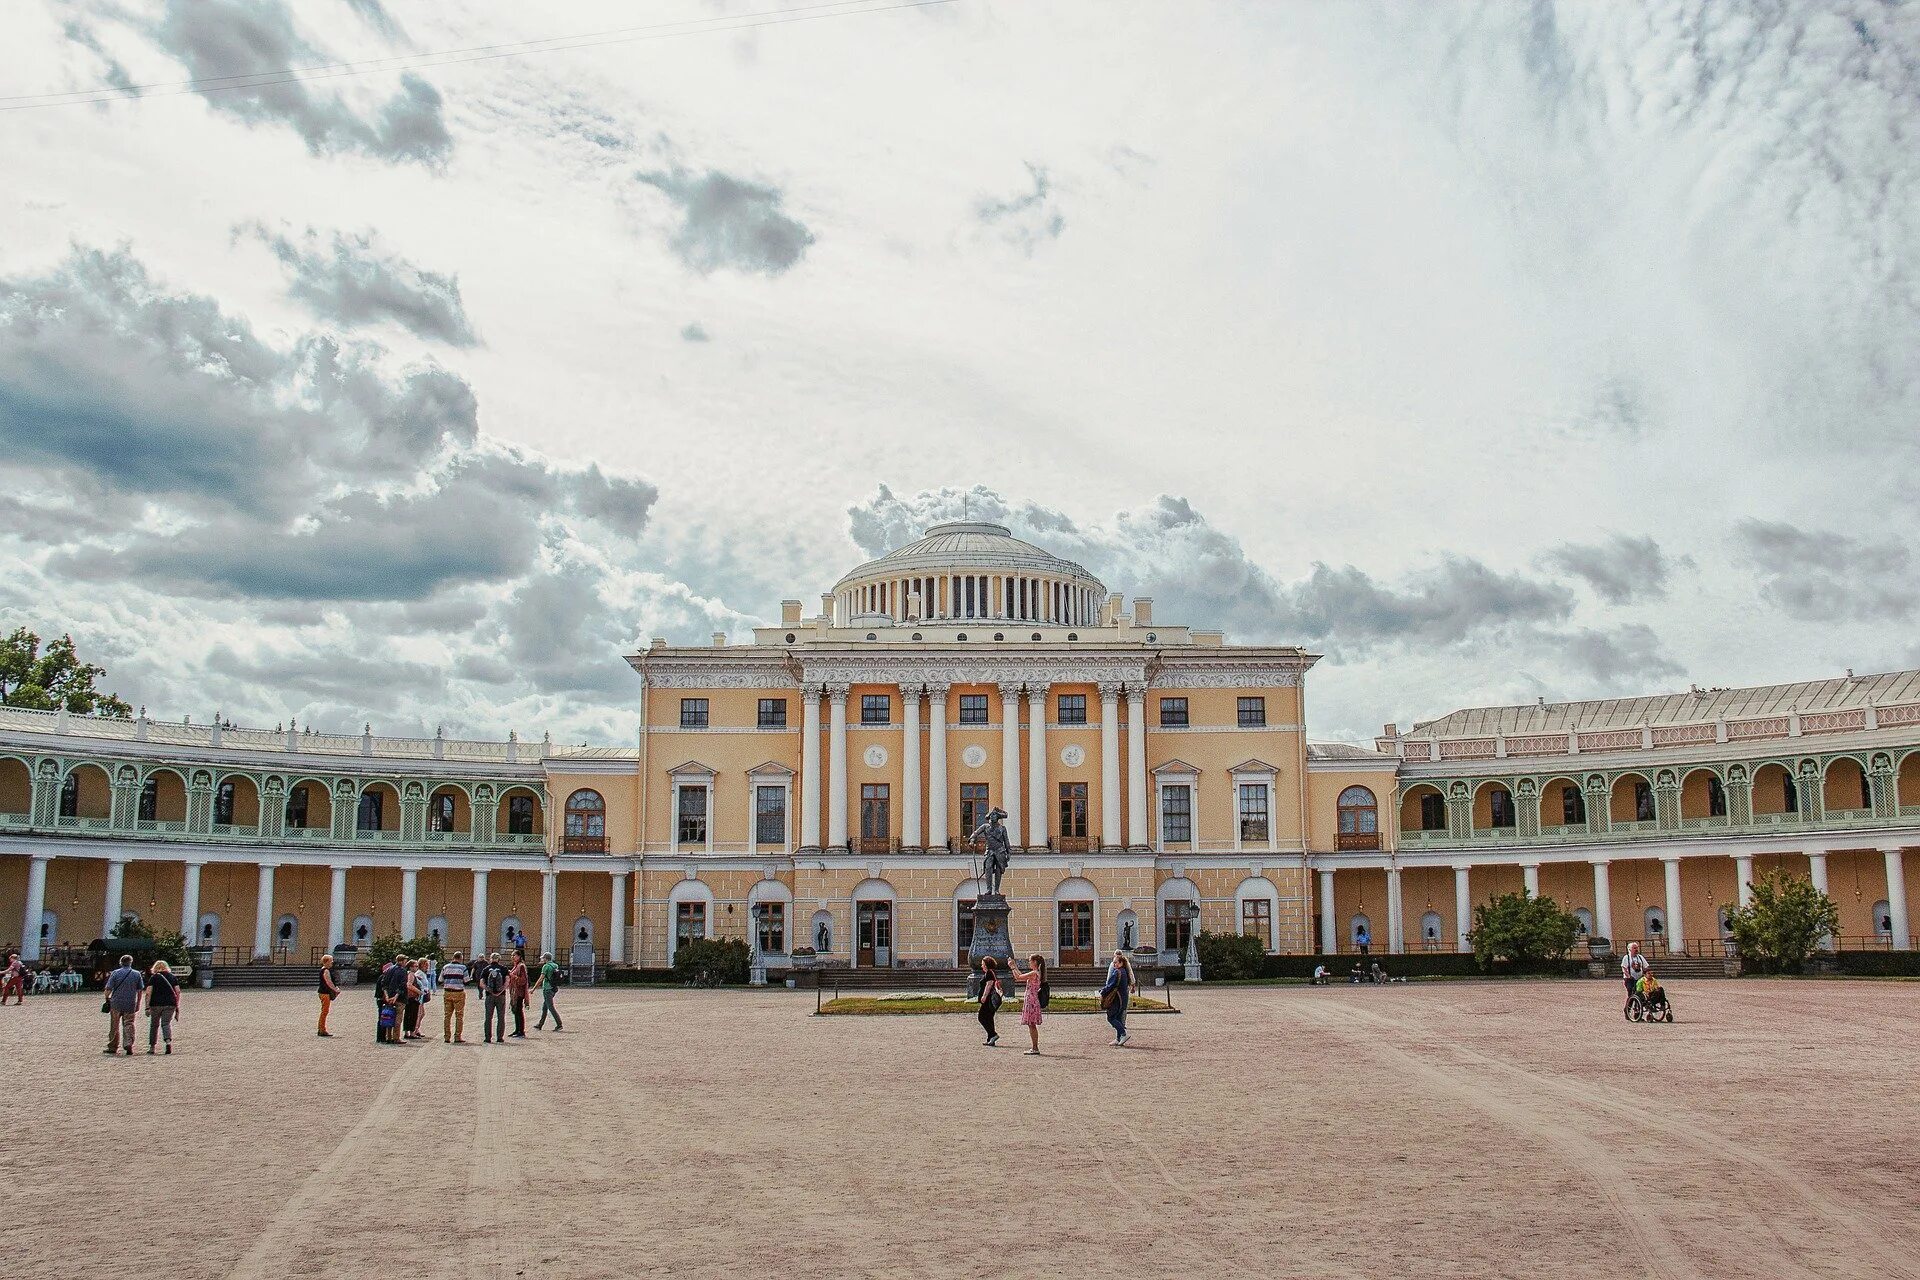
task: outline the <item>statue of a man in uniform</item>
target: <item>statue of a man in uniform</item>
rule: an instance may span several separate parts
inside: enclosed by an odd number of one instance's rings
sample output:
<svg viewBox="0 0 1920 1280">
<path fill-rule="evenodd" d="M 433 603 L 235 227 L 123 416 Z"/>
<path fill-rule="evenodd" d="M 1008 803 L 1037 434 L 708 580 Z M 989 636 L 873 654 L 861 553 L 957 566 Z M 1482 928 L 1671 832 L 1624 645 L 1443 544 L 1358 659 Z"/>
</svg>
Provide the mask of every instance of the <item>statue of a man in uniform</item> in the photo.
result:
<svg viewBox="0 0 1920 1280">
<path fill-rule="evenodd" d="M 981 872 L 988 885 L 987 893 L 1000 895 L 1002 878 L 1010 863 L 1011 855 L 1009 840 L 1003 824 L 1007 814 L 997 806 L 990 810 L 985 819 L 968 838 L 970 843 L 984 842 L 984 859 Z"/>
</svg>

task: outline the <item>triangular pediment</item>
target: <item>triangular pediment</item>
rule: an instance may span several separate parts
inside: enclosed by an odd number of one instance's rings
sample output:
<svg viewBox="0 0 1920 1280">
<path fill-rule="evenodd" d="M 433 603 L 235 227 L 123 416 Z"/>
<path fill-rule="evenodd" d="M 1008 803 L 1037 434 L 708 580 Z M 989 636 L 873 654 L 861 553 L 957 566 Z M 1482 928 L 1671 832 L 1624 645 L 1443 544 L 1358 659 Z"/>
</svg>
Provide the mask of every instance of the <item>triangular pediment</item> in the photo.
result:
<svg viewBox="0 0 1920 1280">
<path fill-rule="evenodd" d="M 698 777 L 711 778 L 716 776 L 716 771 L 710 767 L 697 761 L 688 761 L 672 768 L 667 771 L 669 776 L 678 777 Z"/>
<path fill-rule="evenodd" d="M 1237 774 L 1276 773 L 1280 772 L 1276 766 L 1256 758 L 1251 758 L 1232 767 L 1228 772 Z"/>
<path fill-rule="evenodd" d="M 1157 766 L 1149 771 L 1155 775 L 1170 774 L 1197 774 L 1202 771 L 1198 768 L 1179 759 L 1174 759 Z"/>
<path fill-rule="evenodd" d="M 769 760 L 746 771 L 749 776 L 781 776 L 790 777 L 795 774 L 795 770 L 779 762 Z"/>
</svg>

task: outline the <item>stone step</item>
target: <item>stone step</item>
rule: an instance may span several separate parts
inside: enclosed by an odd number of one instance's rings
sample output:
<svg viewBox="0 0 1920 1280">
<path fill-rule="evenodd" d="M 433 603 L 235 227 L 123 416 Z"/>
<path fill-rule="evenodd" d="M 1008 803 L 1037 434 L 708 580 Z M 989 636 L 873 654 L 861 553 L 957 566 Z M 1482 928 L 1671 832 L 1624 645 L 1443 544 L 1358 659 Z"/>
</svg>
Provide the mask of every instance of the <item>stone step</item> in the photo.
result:
<svg viewBox="0 0 1920 1280">
<path fill-rule="evenodd" d="M 268 989 L 293 988 L 318 989 L 320 966 L 304 965 L 263 965 L 213 966 L 213 989 Z"/>
</svg>

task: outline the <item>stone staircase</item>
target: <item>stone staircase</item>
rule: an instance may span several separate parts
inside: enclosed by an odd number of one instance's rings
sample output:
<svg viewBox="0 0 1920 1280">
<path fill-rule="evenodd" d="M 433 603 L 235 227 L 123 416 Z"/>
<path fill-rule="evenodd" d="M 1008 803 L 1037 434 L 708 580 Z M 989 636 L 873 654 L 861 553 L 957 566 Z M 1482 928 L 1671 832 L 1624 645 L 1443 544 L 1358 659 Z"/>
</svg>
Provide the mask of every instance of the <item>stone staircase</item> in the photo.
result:
<svg viewBox="0 0 1920 1280">
<path fill-rule="evenodd" d="M 213 966 L 213 989 L 297 989 L 313 991 L 318 989 L 320 969 L 318 965 L 298 965 L 250 964 L 246 965 Z"/>
<path fill-rule="evenodd" d="M 957 967 L 910 968 L 868 968 L 860 969 L 832 968 L 820 970 L 820 985 L 829 992 L 837 988 L 844 992 L 883 991 L 965 991 L 968 971 Z M 1048 970 L 1049 985 L 1055 990 L 1095 990 L 1105 981 L 1105 966 L 1055 966 Z"/>
<path fill-rule="evenodd" d="M 1737 962 L 1720 955 L 1689 955 L 1680 953 L 1664 952 L 1651 959 L 1653 971 L 1663 983 L 1676 979 L 1722 978 L 1729 976 L 1728 964 L 1735 964 L 1734 973 L 1738 973 Z"/>
</svg>

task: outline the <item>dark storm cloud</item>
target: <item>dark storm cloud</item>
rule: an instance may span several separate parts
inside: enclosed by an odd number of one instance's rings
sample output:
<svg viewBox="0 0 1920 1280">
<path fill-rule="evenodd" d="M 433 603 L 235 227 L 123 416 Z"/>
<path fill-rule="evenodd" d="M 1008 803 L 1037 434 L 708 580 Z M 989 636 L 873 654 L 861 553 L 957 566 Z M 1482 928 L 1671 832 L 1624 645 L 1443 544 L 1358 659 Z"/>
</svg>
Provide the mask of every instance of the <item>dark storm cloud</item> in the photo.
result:
<svg viewBox="0 0 1920 1280">
<path fill-rule="evenodd" d="M 443 119 L 441 94 L 425 80 L 411 73 L 401 75 L 399 90 L 368 119 L 336 95 L 317 93 L 301 82 L 275 82 L 242 89 L 223 90 L 211 85 L 201 94 L 214 109 L 250 124 L 284 125 L 296 131 L 314 155 L 354 152 L 389 161 L 441 165 L 452 151 L 452 140 Z M 287 71 L 290 67 L 333 61 L 301 37 L 288 6 L 280 0 L 169 0 L 152 34 L 162 49 L 181 62 L 195 81 Z"/>
<path fill-rule="evenodd" d="M 1026 166 L 1032 185 L 1031 190 L 1010 198 L 983 198 L 975 204 L 975 215 L 981 223 L 995 230 L 1009 242 L 1030 255 L 1044 242 L 1058 239 L 1064 230 L 1064 217 L 1053 198 L 1050 176 L 1045 168 L 1028 162 Z"/>
<path fill-rule="evenodd" d="M 636 179 L 663 192 L 679 209 L 682 221 L 670 240 L 671 246 L 684 263 L 703 274 L 724 268 L 773 276 L 783 274 L 799 262 L 815 238 L 806 227 L 783 211 L 781 191 L 710 170 L 701 176 L 677 169 L 670 172 L 641 172 Z"/>
<path fill-rule="evenodd" d="M 255 224 L 237 229 L 262 241 L 288 271 L 288 293 L 322 319 L 346 326 L 386 322 L 396 324 L 421 337 L 461 347 L 475 346 L 477 340 L 463 303 L 457 277 L 427 270 L 382 247 L 372 233 L 352 234 L 336 231 L 327 240 L 310 227 L 297 242 L 288 235 Z"/>
<path fill-rule="evenodd" d="M 1669 557 L 1652 537 L 1615 534 L 1601 544 L 1566 543 L 1549 550 L 1540 560 L 1544 566 L 1583 580 L 1600 598 L 1610 604 L 1620 605 L 1664 598 L 1674 568 L 1693 564 L 1688 557 Z"/>
<path fill-rule="evenodd" d="M 1746 519 L 1737 526 L 1734 540 L 1744 560 L 1754 569 L 1761 596 L 1795 619 L 1807 621 L 1903 621 L 1913 616 L 1920 593 L 1913 557 L 1905 546 L 1892 540 L 1875 540 L 1827 531 L 1801 529 L 1791 523 Z"/>
</svg>

